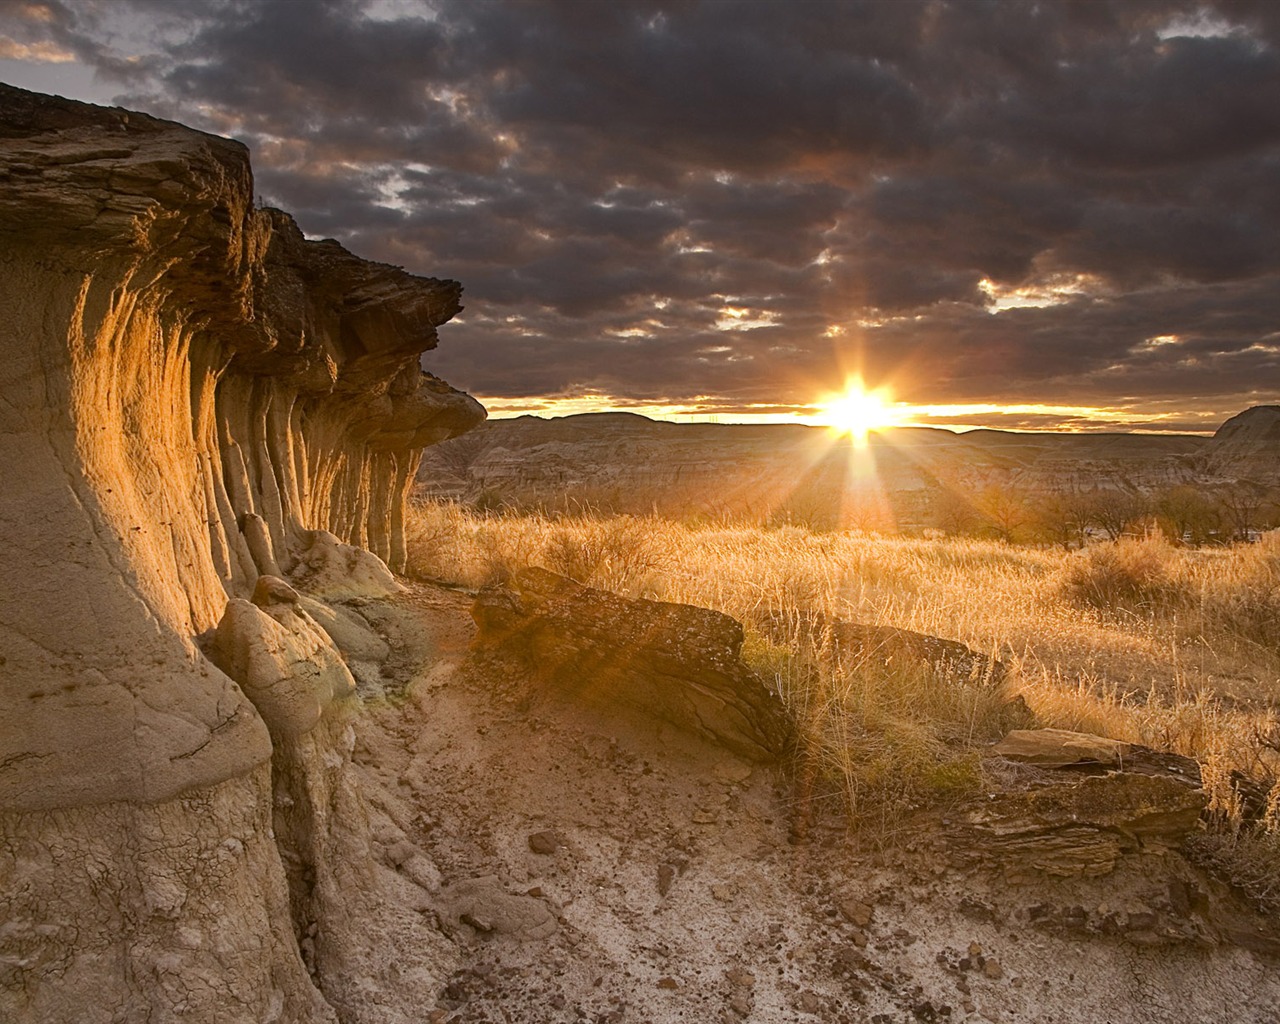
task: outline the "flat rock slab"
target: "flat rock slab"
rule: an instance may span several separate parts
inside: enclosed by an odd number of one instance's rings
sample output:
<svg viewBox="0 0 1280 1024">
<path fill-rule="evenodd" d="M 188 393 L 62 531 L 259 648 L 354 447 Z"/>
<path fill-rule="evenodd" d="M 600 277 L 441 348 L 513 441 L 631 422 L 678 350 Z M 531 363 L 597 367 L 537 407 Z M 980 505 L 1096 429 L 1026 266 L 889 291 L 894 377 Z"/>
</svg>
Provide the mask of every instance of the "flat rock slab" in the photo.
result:
<svg viewBox="0 0 1280 1024">
<path fill-rule="evenodd" d="M 993 753 L 1009 760 L 1046 767 L 1063 767 L 1069 765 L 1091 763 L 1106 765 L 1121 765 L 1131 748 L 1130 744 L 1094 735 L 1058 729 L 1047 728 L 1011 731 L 991 749 Z"/>
<path fill-rule="evenodd" d="M 792 731 L 781 701 L 740 658 L 744 630 L 738 620 L 711 610 L 688 605 L 629 599 L 582 585 L 539 567 L 521 571 L 509 586 L 483 591 L 471 612 L 479 628 L 477 648 L 520 657 L 527 662 L 540 683 L 582 703 L 604 709 L 624 707 L 661 720 L 717 744 L 750 761 L 775 760 L 788 749 Z"/>
</svg>

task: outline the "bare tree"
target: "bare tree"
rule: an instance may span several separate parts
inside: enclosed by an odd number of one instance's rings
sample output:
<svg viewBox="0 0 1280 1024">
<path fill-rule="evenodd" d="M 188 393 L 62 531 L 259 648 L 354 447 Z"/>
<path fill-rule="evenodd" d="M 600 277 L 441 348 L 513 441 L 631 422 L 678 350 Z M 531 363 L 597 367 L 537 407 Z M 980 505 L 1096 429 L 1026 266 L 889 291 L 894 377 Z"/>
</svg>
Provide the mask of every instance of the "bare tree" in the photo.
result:
<svg viewBox="0 0 1280 1024">
<path fill-rule="evenodd" d="M 1017 533 L 1030 519 L 1030 512 L 1023 496 L 1009 486 L 991 485 L 983 490 L 976 503 L 976 507 L 985 519 L 988 527 L 998 538 L 1008 543 L 1013 542 Z"/>
<path fill-rule="evenodd" d="M 1083 546 L 1088 526 L 1091 520 L 1092 506 L 1087 496 L 1076 492 L 1061 492 L 1042 495 L 1032 503 L 1032 511 L 1037 532 L 1044 538 L 1068 550 L 1073 546 Z"/>
<path fill-rule="evenodd" d="M 1153 507 L 1167 533 L 1180 543 L 1203 544 L 1210 540 L 1219 529 L 1221 521 L 1221 513 L 1201 489 L 1190 485 L 1180 485 L 1161 492 L 1154 498 Z"/>
<path fill-rule="evenodd" d="M 1240 541 L 1248 541 L 1259 528 L 1262 521 L 1262 512 L 1267 502 L 1266 495 L 1263 489 L 1247 482 L 1237 482 L 1219 491 L 1218 503 L 1223 512 L 1226 523 L 1230 528 L 1233 539 Z"/>
<path fill-rule="evenodd" d="M 1089 497 L 1090 517 L 1091 524 L 1103 530 L 1112 541 L 1118 540 L 1132 526 L 1149 513 L 1149 503 L 1141 494 L 1117 490 L 1102 491 L 1094 491 Z"/>
</svg>

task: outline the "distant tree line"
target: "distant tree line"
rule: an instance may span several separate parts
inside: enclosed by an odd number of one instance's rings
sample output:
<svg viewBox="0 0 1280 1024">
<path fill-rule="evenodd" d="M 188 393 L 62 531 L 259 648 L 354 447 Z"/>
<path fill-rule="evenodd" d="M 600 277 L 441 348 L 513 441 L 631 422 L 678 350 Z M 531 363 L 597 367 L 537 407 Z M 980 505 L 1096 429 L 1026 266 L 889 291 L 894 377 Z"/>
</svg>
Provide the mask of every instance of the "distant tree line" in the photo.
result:
<svg viewBox="0 0 1280 1024">
<path fill-rule="evenodd" d="M 1280 528 L 1280 489 L 1243 481 L 1210 488 L 1186 484 L 1149 492 L 1111 488 L 1063 492 L 1037 492 L 1021 490 L 1010 485 L 991 485 L 971 495 L 955 489 L 946 489 L 933 511 L 937 527 L 951 534 L 992 537 L 1010 542 L 1055 544 L 1066 549 L 1082 546 L 1091 539 L 1115 539 L 1159 530 L 1172 541 L 1195 546 L 1250 541 L 1266 530 Z"/>
</svg>

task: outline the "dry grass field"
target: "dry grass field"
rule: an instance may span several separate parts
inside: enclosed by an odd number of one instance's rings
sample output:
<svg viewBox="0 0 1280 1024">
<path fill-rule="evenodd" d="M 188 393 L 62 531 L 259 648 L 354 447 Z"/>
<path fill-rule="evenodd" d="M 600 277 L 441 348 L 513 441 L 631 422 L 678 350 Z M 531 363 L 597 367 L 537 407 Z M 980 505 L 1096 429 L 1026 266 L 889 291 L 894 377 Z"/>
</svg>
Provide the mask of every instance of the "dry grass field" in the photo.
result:
<svg viewBox="0 0 1280 1024">
<path fill-rule="evenodd" d="M 1205 549 L 1176 547 L 1160 537 L 1096 543 L 1078 552 L 963 538 L 812 532 L 802 528 L 692 526 L 655 517 L 478 513 L 455 504 L 419 503 L 411 516 L 411 570 L 423 576 L 475 588 L 502 580 L 524 565 L 536 564 L 622 595 L 696 604 L 721 610 L 747 623 L 746 657 L 771 675 L 807 737 L 807 758 L 825 777 L 838 779 L 855 819 L 884 826 L 904 807 L 937 801 L 981 784 L 979 749 L 1009 727 L 1008 698 L 1021 694 L 1041 725 L 1091 732 L 1196 757 L 1233 850 L 1244 842 L 1240 782 L 1249 780 L 1265 794 L 1280 770 L 1280 531 L 1253 544 Z M 904 628 L 955 640 L 1002 661 L 1010 670 L 1002 687 L 971 679 L 940 679 L 918 667 L 824 658 L 799 632 L 787 643 L 751 628 L 766 615 L 797 616 L 808 609 L 850 621 Z M 1273 787 L 1263 831 L 1280 830 L 1280 787 Z"/>
</svg>

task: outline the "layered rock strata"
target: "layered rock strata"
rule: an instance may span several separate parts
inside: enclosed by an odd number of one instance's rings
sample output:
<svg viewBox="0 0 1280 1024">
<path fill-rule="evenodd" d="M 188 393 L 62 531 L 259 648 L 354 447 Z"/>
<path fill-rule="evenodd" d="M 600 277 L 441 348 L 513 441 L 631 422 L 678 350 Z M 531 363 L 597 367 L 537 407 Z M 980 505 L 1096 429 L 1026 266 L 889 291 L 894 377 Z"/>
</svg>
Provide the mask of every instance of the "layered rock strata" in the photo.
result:
<svg viewBox="0 0 1280 1024">
<path fill-rule="evenodd" d="M 291 898 L 271 835 L 273 750 L 276 791 L 341 792 L 341 781 L 307 782 L 342 752 L 341 705 L 352 684 L 334 643 L 283 580 L 259 586 L 260 577 L 292 574 L 313 599 L 395 587 L 387 568 L 404 564 L 402 504 L 424 446 L 458 434 L 484 418 L 478 403 L 419 369 L 419 354 L 436 345 L 436 328 L 459 310 L 459 285 L 360 260 L 332 241 L 307 241 L 287 214 L 256 208 L 245 147 L 144 115 L 0 88 L 0 528 L 0 921 L 0 1017 L 9 1020 L 310 1020 L 330 1013 L 304 970 L 287 909 Z"/>
</svg>

